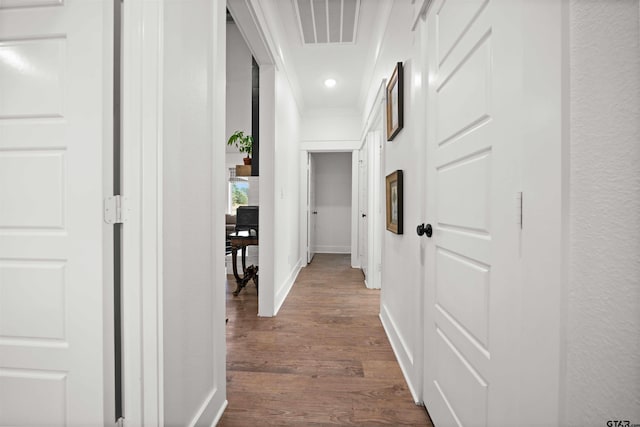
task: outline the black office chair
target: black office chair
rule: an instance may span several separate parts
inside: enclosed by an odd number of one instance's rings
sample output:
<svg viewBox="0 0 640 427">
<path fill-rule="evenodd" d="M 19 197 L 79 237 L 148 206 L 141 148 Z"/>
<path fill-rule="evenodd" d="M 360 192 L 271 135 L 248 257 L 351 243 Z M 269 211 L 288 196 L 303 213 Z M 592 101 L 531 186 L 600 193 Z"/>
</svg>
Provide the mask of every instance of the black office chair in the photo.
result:
<svg viewBox="0 0 640 427">
<path fill-rule="evenodd" d="M 259 206 L 238 206 L 236 214 L 236 232 L 243 231 L 254 231 L 256 237 L 258 236 L 259 222 Z"/>
</svg>

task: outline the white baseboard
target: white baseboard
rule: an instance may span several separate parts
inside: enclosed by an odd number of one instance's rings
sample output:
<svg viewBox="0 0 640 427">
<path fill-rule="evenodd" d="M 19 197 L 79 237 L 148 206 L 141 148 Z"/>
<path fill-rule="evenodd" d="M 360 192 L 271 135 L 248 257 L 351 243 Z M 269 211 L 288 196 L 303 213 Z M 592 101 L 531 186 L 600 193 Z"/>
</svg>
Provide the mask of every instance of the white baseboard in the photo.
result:
<svg viewBox="0 0 640 427">
<path fill-rule="evenodd" d="M 291 273 L 284 283 L 276 293 L 275 305 L 274 316 L 276 315 L 283 304 L 298 276 L 303 264 L 302 259 L 299 259 Z"/>
<path fill-rule="evenodd" d="M 415 372 L 414 365 L 414 357 L 408 346 L 400 333 L 396 324 L 393 320 L 386 306 L 382 305 L 380 314 L 379 316 L 386 334 L 389 340 L 406 382 L 413 398 L 416 404 L 420 404 L 421 400 L 419 390 L 421 382 L 421 378 L 412 378 L 409 372 Z"/>
<path fill-rule="evenodd" d="M 227 399 L 221 400 L 220 389 L 219 390 L 216 386 L 207 396 L 200 407 L 196 412 L 188 426 L 193 427 L 197 425 L 206 425 L 215 426 L 221 417 L 227 405 Z"/>
<path fill-rule="evenodd" d="M 224 400 L 223 404 L 218 411 L 211 425 L 211 427 L 213 427 L 217 425 L 221 419 L 224 413 L 224 412 L 228 405 L 228 400 Z"/>
<path fill-rule="evenodd" d="M 319 253 L 340 254 L 350 254 L 351 252 L 351 247 L 349 246 L 333 246 L 325 245 L 327 246 L 322 245 L 324 246 L 316 246 L 315 251 L 315 253 Z"/>
</svg>

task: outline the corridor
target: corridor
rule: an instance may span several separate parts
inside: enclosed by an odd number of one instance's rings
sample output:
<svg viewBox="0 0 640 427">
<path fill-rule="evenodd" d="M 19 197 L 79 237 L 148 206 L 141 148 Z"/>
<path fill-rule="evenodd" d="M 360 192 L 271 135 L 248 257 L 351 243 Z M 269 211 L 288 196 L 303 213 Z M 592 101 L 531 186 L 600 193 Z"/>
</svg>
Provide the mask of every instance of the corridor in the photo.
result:
<svg viewBox="0 0 640 427">
<path fill-rule="evenodd" d="M 378 317 L 380 292 L 365 288 L 361 271 L 350 267 L 349 255 L 318 254 L 310 265 L 302 270 L 289 296 L 277 317 L 257 318 L 256 289 L 252 282 L 237 298 L 231 294 L 235 287 L 233 282 L 227 283 L 227 393 L 229 405 L 220 422 L 220 426 L 283 425 L 315 426 L 320 425 L 396 425 L 427 426 L 431 424 L 424 408 L 415 405 Z"/>
</svg>

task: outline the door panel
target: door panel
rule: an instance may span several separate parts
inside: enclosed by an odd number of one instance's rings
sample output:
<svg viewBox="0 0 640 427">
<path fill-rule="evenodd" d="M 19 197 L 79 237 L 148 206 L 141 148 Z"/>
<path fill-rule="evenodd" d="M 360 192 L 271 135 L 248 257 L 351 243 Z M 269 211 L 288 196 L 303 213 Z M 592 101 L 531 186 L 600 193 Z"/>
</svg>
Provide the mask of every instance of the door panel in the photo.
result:
<svg viewBox="0 0 640 427">
<path fill-rule="evenodd" d="M 487 418 L 488 385 L 476 369 L 450 340 L 441 329 L 436 329 L 437 336 L 436 355 L 436 373 L 434 383 L 440 395 L 450 407 L 450 411 L 459 425 L 466 426 L 479 424 Z M 434 418 L 434 423 L 439 426 L 438 422 Z"/>
<path fill-rule="evenodd" d="M 365 143 L 359 153 L 359 162 L 360 170 L 359 181 L 360 185 L 359 196 L 360 207 L 359 228 L 359 237 L 360 247 L 359 251 L 360 257 L 360 265 L 366 280 L 368 275 L 368 259 L 369 255 L 368 226 L 369 213 L 368 208 L 368 196 L 368 157 L 367 150 L 368 144 Z"/>
<path fill-rule="evenodd" d="M 112 36 L 112 30 L 105 27 L 107 4 L 101 1 L 26 1 L 0 0 L 0 366 L 0 425 L 103 425 L 105 421 L 103 403 L 103 260 L 103 153 L 110 100 L 106 96 L 109 86 L 106 78 L 112 66 L 105 58 L 105 47 Z"/>
<path fill-rule="evenodd" d="M 434 2 L 427 16 L 429 74 L 427 170 L 427 218 L 435 230 L 427 245 L 425 319 L 425 347 L 426 357 L 424 387 L 425 403 L 436 426 L 492 426 L 509 425 L 507 420 L 517 406 L 517 360 L 514 349 L 517 336 L 519 277 L 517 273 L 519 226 L 512 220 L 520 177 L 517 167 L 520 139 L 517 134 L 518 109 L 521 90 L 513 76 L 521 70 L 520 57 L 512 54 L 519 44 L 518 26 L 507 23 L 518 19 L 519 0 L 443 0 Z"/>
<path fill-rule="evenodd" d="M 449 314 L 452 319 L 456 319 L 457 325 L 465 330 L 482 346 L 486 348 L 488 341 L 488 315 L 490 274 L 489 266 L 469 258 L 464 258 L 460 255 L 438 247 L 435 261 L 438 267 L 436 274 L 436 305 L 441 311 Z"/>
<path fill-rule="evenodd" d="M 314 172 L 315 166 L 315 160 L 312 154 L 308 154 L 308 227 L 308 253 L 307 262 L 311 263 L 315 255 L 316 245 L 317 221 L 316 190 L 315 177 Z"/>
</svg>

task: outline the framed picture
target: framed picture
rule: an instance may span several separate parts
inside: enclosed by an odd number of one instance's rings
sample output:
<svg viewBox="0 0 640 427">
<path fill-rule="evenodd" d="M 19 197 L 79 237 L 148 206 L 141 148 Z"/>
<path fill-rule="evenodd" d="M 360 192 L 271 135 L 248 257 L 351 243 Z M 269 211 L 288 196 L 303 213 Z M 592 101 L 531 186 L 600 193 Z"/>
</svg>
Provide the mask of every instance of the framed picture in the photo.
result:
<svg viewBox="0 0 640 427">
<path fill-rule="evenodd" d="M 388 83 L 386 89 L 387 141 L 392 141 L 403 127 L 403 67 L 402 62 L 398 62 Z"/>
<path fill-rule="evenodd" d="M 403 174 L 402 170 L 397 170 L 386 177 L 386 229 L 396 234 L 403 234 Z"/>
</svg>

